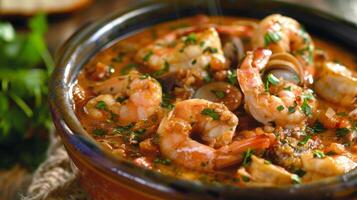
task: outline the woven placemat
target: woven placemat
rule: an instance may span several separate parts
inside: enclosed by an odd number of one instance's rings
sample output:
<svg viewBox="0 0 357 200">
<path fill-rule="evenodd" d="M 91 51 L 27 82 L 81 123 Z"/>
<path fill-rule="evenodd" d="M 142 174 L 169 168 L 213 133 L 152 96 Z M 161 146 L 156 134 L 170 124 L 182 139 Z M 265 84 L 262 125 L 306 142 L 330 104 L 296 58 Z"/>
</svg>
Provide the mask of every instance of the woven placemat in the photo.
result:
<svg viewBox="0 0 357 200">
<path fill-rule="evenodd" d="M 64 199 L 69 200 L 82 200 L 89 199 L 88 197 L 79 184 L 78 175 L 76 168 L 73 164 L 63 146 L 58 138 L 54 138 L 51 143 L 48 153 L 48 157 L 39 167 L 34 173 L 29 186 L 26 192 L 21 199 L 26 200 L 60 200 Z"/>
</svg>

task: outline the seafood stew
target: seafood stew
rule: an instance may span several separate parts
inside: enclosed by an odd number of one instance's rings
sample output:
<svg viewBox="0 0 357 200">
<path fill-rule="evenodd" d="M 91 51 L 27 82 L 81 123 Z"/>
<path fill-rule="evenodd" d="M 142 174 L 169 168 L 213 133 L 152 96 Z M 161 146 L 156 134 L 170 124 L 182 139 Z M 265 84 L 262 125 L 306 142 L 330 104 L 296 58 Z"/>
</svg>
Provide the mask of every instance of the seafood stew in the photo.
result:
<svg viewBox="0 0 357 200">
<path fill-rule="evenodd" d="M 159 24 L 127 37 L 99 53 L 88 62 L 78 77 L 78 81 L 73 90 L 76 114 L 86 131 L 102 146 L 120 159 L 127 159 L 139 166 L 180 178 L 208 183 L 227 184 L 242 186 L 269 186 L 299 184 L 307 183 L 346 173 L 357 167 L 356 122 L 357 117 L 356 100 L 357 92 L 356 57 L 332 42 L 327 42 L 311 36 L 295 19 L 275 14 L 260 20 L 242 18 L 197 16 Z"/>
</svg>

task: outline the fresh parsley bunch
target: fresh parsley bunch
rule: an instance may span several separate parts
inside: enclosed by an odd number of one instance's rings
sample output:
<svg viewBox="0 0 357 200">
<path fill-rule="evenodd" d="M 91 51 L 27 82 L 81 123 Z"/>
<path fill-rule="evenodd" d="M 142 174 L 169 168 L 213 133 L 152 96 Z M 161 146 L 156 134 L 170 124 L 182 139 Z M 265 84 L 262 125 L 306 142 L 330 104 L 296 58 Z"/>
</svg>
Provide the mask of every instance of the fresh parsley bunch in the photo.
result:
<svg viewBox="0 0 357 200">
<path fill-rule="evenodd" d="M 49 108 L 47 103 L 48 85 L 49 76 L 53 69 L 53 62 L 48 50 L 44 39 L 44 35 L 47 30 L 47 24 L 45 15 L 39 14 L 29 20 L 28 25 L 29 29 L 25 34 L 16 33 L 11 23 L 0 21 L 0 158 L 0 168 L 8 168 L 18 163 L 33 170 L 44 158 L 48 143 L 48 133 L 52 125 L 49 113 Z"/>
</svg>

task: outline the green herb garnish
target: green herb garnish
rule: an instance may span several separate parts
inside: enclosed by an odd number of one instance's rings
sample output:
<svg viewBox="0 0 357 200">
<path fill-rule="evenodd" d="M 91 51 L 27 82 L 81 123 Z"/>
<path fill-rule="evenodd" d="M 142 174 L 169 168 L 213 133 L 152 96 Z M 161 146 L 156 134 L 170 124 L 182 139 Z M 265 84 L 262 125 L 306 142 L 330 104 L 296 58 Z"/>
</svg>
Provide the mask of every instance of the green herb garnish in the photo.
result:
<svg viewBox="0 0 357 200">
<path fill-rule="evenodd" d="M 336 136 L 339 137 L 343 137 L 347 135 L 350 131 L 348 128 L 338 128 L 336 131 Z"/>
<path fill-rule="evenodd" d="M 190 34 L 186 37 L 184 41 L 185 43 L 185 45 L 194 44 L 197 42 L 196 35 L 193 33 Z"/>
<path fill-rule="evenodd" d="M 311 117 L 312 115 L 312 108 L 309 106 L 308 101 L 306 98 L 303 100 L 303 105 L 302 103 L 301 108 L 303 112 L 306 116 Z"/>
<path fill-rule="evenodd" d="M 278 85 L 280 83 L 279 79 L 274 76 L 274 75 L 270 73 L 270 74 L 267 75 L 265 82 L 265 91 L 268 92 L 269 92 L 269 90 L 270 84 L 274 85 Z"/>
<path fill-rule="evenodd" d="M 149 78 L 150 75 L 148 74 L 144 74 L 140 76 L 139 79 L 143 80 Z"/>
<path fill-rule="evenodd" d="M 95 107 L 100 110 L 105 110 L 106 108 L 106 103 L 103 101 L 98 101 Z"/>
<path fill-rule="evenodd" d="M 104 129 L 103 129 L 97 128 L 99 129 L 94 129 L 93 132 L 94 135 L 98 136 L 102 136 L 106 134 L 108 132 Z"/>
<path fill-rule="evenodd" d="M 291 91 L 291 86 L 286 86 L 288 87 L 284 87 L 283 90 L 290 91 Z"/>
<path fill-rule="evenodd" d="M 221 117 L 220 116 L 215 110 L 208 108 L 206 108 L 202 110 L 201 113 L 203 115 L 210 116 L 213 120 L 217 120 Z"/>
<path fill-rule="evenodd" d="M 147 62 L 152 55 L 153 55 L 153 51 L 151 50 L 149 50 L 147 54 L 143 57 L 143 61 L 146 62 Z"/>
<path fill-rule="evenodd" d="M 137 67 L 138 65 L 135 63 L 129 63 L 125 65 L 121 70 L 121 72 L 120 70 L 121 75 L 125 75 L 129 73 L 132 69 Z"/>
<path fill-rule="evenodd" d="M 251 159 L 252 154 L 253 156 L 253 151 L 249 148 L 248 150 L 243 153 L 243 160 L 242 165 L 244 166 L 246 166 L 250 163 Z"/>
<path fill-rule="evenodd" d="M 164 67 L 161 69 L 153 73 L 153 76 L 156 77 L 162 76 L 164 74 L 169 71 L 170 65 L 166 60 L 164 63 Z"/>
<path fill-rule="evenodd" d="M 155 160 L 154 158 L 154 163 L 157 164 L 170 165 L 171 164 L 171 160 L 166 158 L 156 158 Z"/>
<path fill-rule="evenodd" d="M 48 145 L 48 132 L 52 127 L 52 121 L 50 117 L 49 107 L 46 102 L 48 91 L 48 84 L 50 75 L 54 67 L 53 61 L 47 48 L 44 35 L 47 30 L 46 15 L 40 14 L 31 18 L 28 22 L 29 29 L 18 34 L 9 22 L 0 21 L 0 124 L 0 145 L 7 151 L 0 151 L 0 169 L 7 168 L 11 168 L 14 164 L 18 164 L 30 170 L 35 169 L 40 162 L 42 162 L 46 155 L 46 149 Z"/>
<path fill-rule="evenodd" d="M 264 44 L 266 48 L 269 44 L 274 43 L 275 43 L 281 40 L 281 37 L 279 33 L 275 32 L 267 32 L 264 36 Z"/>
<path fill-rule="evenodd" d="M 250 180 L 251 179 L 247 176 L 243 175 L 241 177 L 244 182 L 249 182 Z"/>
<path fill-rule="evenodd" d="M 295 174 L 294 173 L 291 177 L 293 185 L 294 184 L 300 184 L 301 182 L 301 180 L 299 176 Z"/>
<path fill-rule="evenodd" d="M 320 133 L 326 130 L 322 123 L 318 121 L 317 121 L 312 128 L 314 133 Z"/>
<path fill-rule="evenodd" d="M 171 102 L 172 97 L 167 93 L 163 93 L 161 105 L 161 107 L 166 108 L 170 110 L 171 110 L 175 107 L 174 106 Z"/>
<path fill-rule="evenodd" d="M 325 155 L 322 151 L 318 150 L 315 150 L 313 153 L 313 157 L 316 158 L 320 158 L 320 159 L 325 157 Z"/>
<path fill-rule="evenodd" d="M 237 82 L 237 73 L 236 75 L 235 70 L 229 70 L 227 73 L 227 78 L 229 83 L 233 85 L 235 85 Z"/>
<path fill-rule="evenodd" d="M 210 47 L 206 47 L 203 52 L 203 53 L 207 52 L 212 53 L 217 53 L 218 51 L 218 49 L 216 48 Z"/>
<path fill-rule="evenodd" d="M 297 103 L 295 101 L 293 106 L 289 106 L 288 109 L 288 113 L 294 113 L 296 110 Z"/>
<path fill-rule="evenodd" d="M 311 138 L 311 135 L 305 135 L 303 139 L 297 143 L 299 144 L 297 145 L 301 146 L 305 145 Z"/>
<path fill-rule="evenodd" d="M 279 105 L 276 109 L 279 111 L 280 111 L 284 110 L 284 106 L 283 105 Z"/>
<path fill-rule="evenodd" d="M 116 101 L 122 103 L 128 99 L 128 97 L 126 96 L 120 96 L 116 98 Z"/>
</svg>

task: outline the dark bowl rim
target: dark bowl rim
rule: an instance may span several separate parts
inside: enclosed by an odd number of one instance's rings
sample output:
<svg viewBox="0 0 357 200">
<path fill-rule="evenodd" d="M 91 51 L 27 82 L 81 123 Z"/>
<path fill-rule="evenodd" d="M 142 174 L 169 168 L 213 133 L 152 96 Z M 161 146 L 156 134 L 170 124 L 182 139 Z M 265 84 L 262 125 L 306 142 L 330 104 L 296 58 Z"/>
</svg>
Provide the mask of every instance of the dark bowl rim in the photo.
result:
<svg viewBox="0 0 357 200">
<path fill-rule="evenodd" d="M 248 188 L 234 187 L 227 185 L 199 184 L 193 181 L 183 180 L 168 176 L 163 175 L 156 172 L 139 167 L 126 161 L 118 160 L 106 152 L 103 152 L 100 147 L 96 144 L 92 138 L 86 138 L 87 134 L 81 126 L 74 113 L 73 108 L 68 106 L 71 99 L 72 87 L 74 83 L 70 76 L 68 63 L 71 59 L 71 54 L 80 50 L 80 44 L 84 38 L 93 33 L 97 34 L 99 29 L 105 29 L 107 24 L 111 23 L 115 20 L 119 23 L 124 22 L 126 17 L 130 17 L 147 12 L 148 10 L 161 9 L 166 6 L 170 6 L 169 4 L 160 2 L 151 4 L 158 1 L 153 1 L 134 5 L 127 9 L 116 12 L 92 24 L 87 25 L 82 29 L 74 34 L 65 42 L 57 53 L 55 62 L 57 66 L 53 73 L 50 84 L 49 95 L 50 106 L 53 118 L 56 128 L 60 130 L 62 139 L 71 144 L 73 148 L 81 151 L 85 148 L 90 151 L 92 150 L 96 153 L 90 156 L 104 156 L 100 161 L 109 160 L 118 164 L 127 166 L 114 173 L 113 168 L 107 168 L 113 164 L 105 165 L 105 162 L 95 162 L 88 157 L 85 160 L 97 169 L 105 174 L 110 176 L 114 174 L 124 177 L 128 184 L 143 184 L 143 181 L 148 183 L 146 187 L 162 192 L 176 192 L 177 186 L 189 189 L 198 189 L 198 191 L 207 191 L 207 189 L 214 191 L 219 191 L 242 192 L 242 190 L 253 193 L 270 191 L 279 193 L 284 192 L 292 193 L 325 189 L 333 187 L 343 187 L 349 180 L 357 180 L 357 171 L 355 170 L 340 176 L 329 178 L 323 181 L 307 184 L 287 186 L 269 187 L 250 187 Z M 337 23 L 343 24 L 356 29 L 356 24 L 347 21 L 318 10 L 308 7 L 293 5 L 297 8 L 303 8 L 306 12 L 313 13 L 327 20 L 333 20 Z M 141 180 L 137 179 L 136 174 L 142 174 Z M 79 42 L 77 47 L 72 45 Z M 280 3 L 289 5 L 289 3 L 279 2 Z M 134 169 L 134 173 L 129 168 Z M 157 186 L 161 183 L 160 187 Z"/>
</svg>

